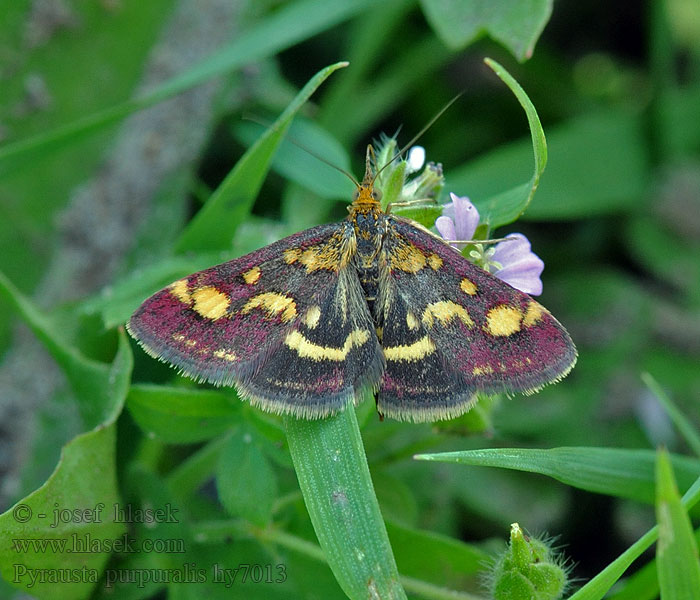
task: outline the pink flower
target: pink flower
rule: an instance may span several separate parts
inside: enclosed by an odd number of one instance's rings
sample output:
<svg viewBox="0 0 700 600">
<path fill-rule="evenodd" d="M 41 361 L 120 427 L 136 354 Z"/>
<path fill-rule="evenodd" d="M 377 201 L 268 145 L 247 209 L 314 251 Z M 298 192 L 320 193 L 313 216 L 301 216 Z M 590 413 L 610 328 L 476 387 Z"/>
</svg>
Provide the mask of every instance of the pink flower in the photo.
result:
<svg viewBox="0 0 700 600">
<path fill-rule="evenodd" d="M 490 258 L 492 262 L 502 266 L 490 272 L 517 289 L 531 295 L 538 295 L 542 293 L 543 285 L 540 277 L 544 267 L 544 262 L 535 254 L 531 250 L 531 245 L 529 241 L 522 233 L 513 233 L 506 236 L 510 241 L 501 242 L 496 245 Z"/>
<path fill-rule="evenodd" d="M 475 243 L 475 249 L 470 251 L 469 258 L 475 263 L 520 291 L 533 295 L 542 294 L 542 283 L 540 276 L 544 268 L 544 262 L 531 251 L 531 244 L 523 234 L 513 233 L 507 236 L 507 241 L 500 242 L 494 246 L 486 249 L 482 243 Z M 448 241 L 460 240 L 471 240 L 477 228 L 480 219 L 478 211 L 468 198 L 449 193 L 452 201 L 444 206 L 442 216 L 437 218 L 435 225 L 441 236 Z M 456 247 L 462 248 L 467 244 L 455 244 Z"/>
<path fill-rule="evenodd" d="M 460 197 L 453 193 L 449 193 L 453 202 L 446 204 L 443 208 L 443 215 L 437 218 L 435 224 L 438 231 L 443 238 L 449 241 L 460 240 L 471 240 L 476 230 L 479 220 L 479 214 L 477 209 L 470 201 L 468 197 Z M 463 248 L 466 244 L 455 244 L 456 247 Z"/>
</svg>

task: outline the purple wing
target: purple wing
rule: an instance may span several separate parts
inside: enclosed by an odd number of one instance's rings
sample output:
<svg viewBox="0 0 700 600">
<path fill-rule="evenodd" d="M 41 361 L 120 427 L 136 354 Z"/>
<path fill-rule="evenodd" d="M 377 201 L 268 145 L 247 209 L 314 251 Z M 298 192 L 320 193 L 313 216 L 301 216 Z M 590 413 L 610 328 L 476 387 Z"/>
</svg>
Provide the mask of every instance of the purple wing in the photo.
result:
<svg viewBox="0 0 700 600">
<path fill-rule="evenodd" d="M 269 411 L 305 417 L 319 417 L 341 409 L 363 384 L 376 385 L 383 369 L 383 360 L 370 314 L 355 271 L 348 267 L 353 230 L 346 222 L 316 227 L 294 235 L 247 255 L 178 280 L 146 300 L 130 319 L 128 329 L 149 354 L 180 369 L 186 375 L 218 385 L 236 385 L 242 395 Z"/>
<path fill-rule="evenodd" d="M 388 230 L 383 249 L 384 276 L 380 283 L 381 293 L 375 308 L 375 319 L 382 333 L 381 341 L 387 366 L 380 383 L 378 406 L 380 412 L 402 420 L 426 421 L 457 416 L 467 410 L 476 393 L 521 392 L 530 393 L 565 376 L 575 364 L 576 350 L 566 330 L 545 308 L 531 298 L 470 262 L 440 239 L 404 219 L 387 216 Z"/>
</svg>

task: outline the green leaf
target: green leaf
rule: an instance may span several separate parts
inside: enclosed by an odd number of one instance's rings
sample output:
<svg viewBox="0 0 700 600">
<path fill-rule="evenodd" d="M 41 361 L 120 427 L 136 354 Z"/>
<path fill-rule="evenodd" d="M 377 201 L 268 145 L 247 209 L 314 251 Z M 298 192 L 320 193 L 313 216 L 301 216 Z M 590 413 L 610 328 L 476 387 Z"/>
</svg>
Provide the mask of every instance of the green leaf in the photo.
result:
<svg viewBox="0 0 700 600">
<path fill-rule="evenodd" d="M 547 163 L 547 144 L 541 124 L 535 108 L 522 88 L 503 67 L 494 61 L 488 58 L 484 61 L 511 90 L 518 100 L 525 111 L 530 129 L 531 135 L 532 149 L 534 153 L 535 165 L 534 171 L 529 182 L 516 186 L 509 190 L 497 194 L 482 200 L 475 198 L 474 202 L 479 211 L 481 222 L 489 224 L 493 228 L 515 221 L 526 209 L 531 201 L 538 186 L 540 178 Z"/>
<path fill-rule="evenodd" d="M 49 130 L 57 123 L 65 123 L 104 108 L 129 97 L 144 69 L 144 62 L 175 3 L 171 0 L 125 3 L 116 11 L 105 10 L 104 4 L 91 2 L 63 3 L 61 11 L 67 14 L 58 21 L 79 23 L 78 27 L 69 27 L 45 36 L 53 27 L 51 18 L 44 20 L 42 11 L 32 12 L 31 2 L 3 2 L 0 21 L 0 46 L 5 68 L 0 89 L 0 121 L 3 133 L 0 146 Z M 35 155 L 31 161 L 24 162 L 26 169 L 8 169 L 0 178 L 2 214 L 0 221 L 0 253 L 3 271 L 23 290 L 34 290 L 50 260 L 54 245 L 45 241 L 54 238 L 56 231 L 56 212 L 64 207 L 73 189 L 91 176 L 104 157 L 112 132 L 104 130 L 101 135 L 81 143 L 68 143 L 44 160 Z M 30 81 L 41 82 L 45 90 L 39 92 L 39 99 L 48 100 L 51 105 L 42 109 L 34 105 L 27 86 Z M 6 331 L 4 304 L 0 309 L 0 338 Z M 104 79 L 105 65 L 109 65 L 109 84 Z M 95 81 L 103 81 L 104 85 L 95 85 Z"/>
<path fill-rule="evenodd" d="M 84 424 L 85 429 L 91 429 L 104 422 L 114 418 L 121 410 L 130 381 L 133 358 L 129 344 L 123 331 L 119 335 L 118 350 L 113 364 L 107 364 L 87 358 L 63 339 L 58 326 L 46 315 L 38 310 L 30 300 L 21 294 L 13 284 L 0 271 L 0 296 L 4 295 L 59 365 L 72 386 Z"/>
<path fill-rule="evenodd" d="M 112 520 L 113 506 L 119 502 L 115 466 L 115 424 L 113 419 L 109 424 L 77 436 L 64 447 L 56 470 L 39 489 L 24 498 L 0 517 L 0 572 L 6 581 L 40 599 L 77 600 L 89 597 L 108 561 L 111 551 L 101 552 L 88 550 L 88 544 L 116 538 L 125 533 L 125 525 Z M 42 573 L 60 573 L 62 569 L 80 569 L 84 568 L 85 575 L 60 585 L 32 580 Z M 33 539 L 37 545 L 47 544 L 43 551 L 37 546 L 31 547 Z M 57 515 L 70 522 L 55 519 Z"/>
<path fill-rule="evenodd" d="M 117 352 L 112 365 L 88 359 L 62 339 L 57 325 L 26 298 L 0 272 L 0 290 L 55 359 L 71 384 L 86 428 L 92 429 L 76 437 L 64 446 L 58 465 L 47 481 L 37 490 L 23 499 L 11 510 L 0 516 L 0 572 L 10 582 L 40 598 L 87 598 L 100 577 L 111 552 L 77 551 L 76 540 L 87 545 L 91 540 L 104 540 L 116 537 L 124 531 L 123 525 L 112 521 L 109 516 L 113 506 L 118 500 L 115 457 L 115 421 L 121 412 L 130 381 L 133 359 L 129 343 L 123 330 L 119 331 Z M 89 573 L 76 581 L 58 586 L 52 583 L 37 583 L 31 579 L 32 569 L 82 568 L 84 565 Z M 52 539 L 56 545 L 43 551 L 39 548 L 28 548 L 19 558 L 13 540 Z M 78 512 L 60 514 L 72 517 L 68 522 L 53 524 L 54 509 Z M 103 504 L 100 520 L 95 513 L 81 512 L 87 509 L 94 509 Z M 24 511 L 24 516 L 33 515 L 28 520 L 18 515 L 17 510 Z M 11 560 L 4 560 L 3 552 L 10 552 Z"/>
<path fill-rule="evenodd" d="M 149 437 L 153 436 L 166 443 L 185 444 L 208 440 L 221 434 L 240 420 L 238 407 L 226 393 L 219 391 L 181 388 L 152 385 L 136 385 L 131 387 L 127 399 L 127 407 L 133 418 Z"/>
<path fill-rule="evenodd" d="M 261 527 L 269 523 L 272 517 L 272 509 L 278 488 L 276 475 L 264 453 L 260 449 L 254 430 L 240 427 L 230 436 L 219 457 L 216 478 L 217 488 L 220 501 L 229 513 L 234 516 L 239 516 Z"/>
<path fill-rule="evenodd" d="M 668 452 L 662 449 L 657 453 L 656 470 L 657 489 L 656 494 L 656 511 L 658 527 L 657 558 L 657 567 L 661 596 L 665 600 L 683 600 L 691 598 L 700 590 L 700 562 L 690 519 L 681 501 Z"/>
<path fill-rule="evenodd" d="M 516 2 L 508 0 L 473 0 L 469 2 L 458 0 L 421 0 L 421 4 L 427 20 L 443 41 L 454 50 L 460 50 L 485 32 L 506 47 L 521 61 L 531 58 L 534 47 L 552 13 L 552 0 L 531 0 Z"/>
<path fill-rule="evenodd" d="M 191 454 L 168 474 L 166 483 L 169 489 L 179 497 L 185 498 L 193 494 L 211 478 L 215 472 L 221 455 L 228 442 L 228 436 L 221 437 L 213 439 Z"/>
<path fill-rule="evenodd" d="M 344 411 L 332 417 L 311 421 L 285 417 L 284 421 L 290 450 L 303 496 L 316 534 L 330 567 L 344 592 L 353 600 L 371 597 L 384 598 L 406 598 L 399 580 L 397 568 L 372 484 L 353 406 L 348 406 Z"/>
<path fill-rule="evenodd" d="M 416 221 L 425 227 L 429 228 L 433 226 L 437 218 L 443 214 L 443 207 L 436 205 L 426 205 L 428 206 L 406 207 L 400 207 L 392 208 L 392 214 Z"/>
<path fill-rule="evenodd" d="M 183 232 L 176 246 L 178 252 L 197 250 L 224 250 L 231 247 L 231 241 L 236 228 L 249 212 L 266 175 L 273 157 L 287 130 L 295 114 L 327 77 L 338 69 L 348 65 L 344 62 L 338 62 L 319 71 L 302 89 L 273 124 L 242 157 Z"/>
<path fill-rule="evenodd" d="M 584 447 L 561 447 L 550 449 L 495 448 L 434 454 L 415 455 L 417 459 L 483 466 L 491 466 L 544 474 L 564 483 L 589 491 L 651 503 L 655 499 L 654 476 L 655 452 L 648 450 L 636 450 Z M 683 485 L 687 486 L 700 474 L 700 462 L 681 456 L 674 456 L 673 461 Z"/>
<path fill-rule="evenodd" d="M 571 596 L 568 600 L 601 600 L 631 564 L 658 539 L 658 526 L 654 526 L 604 569 Z M 685 508 L 689 510 L 700 501 L 700 478 L 698 478 L 684 495 L 682 501 Z"/>
<path fill-rule="evenodd" d="M 118 352 L 112 365 L 90 362 L 83 364 L 84 358 L 73 350 L 61 347 L 69 372 L 75 377 L 80 374 L 93 379 L 94 386 L 101 381 L 103 388 L 102 397 L 94 400 L 104 404 L 100 413 L 106 418 L 92 430 L 75 437 L 63 447 L 59 461 L 53 473 L 41 487 L 24 498 L 0 517 L 0 572 L 7 581 L 39 598 L 78 599 L 87 598 L 101 576 L 111 552 L 80 550 L 96 540 L 111 540 L 126 531 L 123 524 L 114 522 L 111 516 L 113 507 L 119 500 L 116 471 L 116 420 L 122 409 L 131 372 L 132 358 L 125 332 L 120 331 Z M 83 569 L 87 574 L 68 584 L 37 583 L 31 578 L 45 568 L 47 573 L 61 569 Z M 53 332 L 42 329 L 42 316 L 27 303 L 22 301 L 22 307 L 29 317 L 28 321 L 49 343 L 54 344 Z M 31 546 L 32 540 L 50 544 L 44 549 Z M 19 556 L 16 544 L 30 544 Z"/>
</svg>

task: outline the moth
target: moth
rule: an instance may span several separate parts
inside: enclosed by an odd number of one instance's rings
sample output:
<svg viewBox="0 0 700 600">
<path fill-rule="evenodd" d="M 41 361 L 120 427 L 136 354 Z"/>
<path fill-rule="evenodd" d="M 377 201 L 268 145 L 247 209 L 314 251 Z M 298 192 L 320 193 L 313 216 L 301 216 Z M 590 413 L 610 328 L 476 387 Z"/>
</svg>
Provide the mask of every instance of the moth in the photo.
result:
<svg viewBox="0 0 700 600">
<path fill-rule="evenodd" d="M 477 393 L 531 393 L 566 376 L 576 362 L 576 349 L 566 330 L 542 305 L 464 258 L 456 249 L 420 225 L 382 209 L 369 147 L 364 178 L 357 187 L 345 221 L 310 228 L 246 255 L 182 278 L 148 298 L 132 316 L 126 327 L 148 354 L 178 368 L 184 375 L 216 385 L 235 385 L 241 397 L 266 411 L 309 419 L 323 418 L 344 409 L 366 385 L 375 392 L 378 413 L 400 420 L 421 422 L 452 418 L 470 410 Z"/>
</svg>

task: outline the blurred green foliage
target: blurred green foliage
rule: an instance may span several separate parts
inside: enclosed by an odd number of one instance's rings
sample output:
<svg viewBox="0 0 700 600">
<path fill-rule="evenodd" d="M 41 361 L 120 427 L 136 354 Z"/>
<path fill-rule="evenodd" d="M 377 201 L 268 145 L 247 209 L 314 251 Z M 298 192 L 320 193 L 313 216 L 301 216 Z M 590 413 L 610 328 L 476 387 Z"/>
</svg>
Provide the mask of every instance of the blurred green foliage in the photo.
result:
<svg viewBox="0 0 700 600">
<path fill-rule="evenodd" d="M 36 511 L 109 504 L 178 508 L 177 522 L 128 524 L 134 540 L 183 540 L 187 552 L 97 553 L 86 562 L 103 578 L 120 573 L 181 571 L 186 563 L 207 569 L 207 584 L 115 581 L 113 587 L 52 584 L 19 587 L 40 598 L 218 598 L 339 598 L 348 587 L 327 567 L 308 513 L 296 476 L 305 447 L 289 450 L 284 422 L 240 402 L 234 391 L 199 388 L 131 346 L 117 329 L 141 299 L 179 276 L 249 251 L 302 228 L 342 218 L 353 187 L 342 176 L 281 137 L 286 120 L 270 131 L 241 117 L 269 123 L 298 111 L 288 136 L 345 169 L 361 175 L 365 145 L 385 132 L 406 141 L 458 92 L 464 94 L 420 139 L 429 159 L 443 163 L 448 191 L 468 196 L 484 211 L 493 198 L 530 180 L 539 186 L 522 219 L 495 232 L 523 231 L 545 263 L 543 303 L 567 326 L 579 349 L 579 364 L 566 380 L 533 396 L 482 400 L 475 412 L 435 426 L 378 421 L 371 400 L 357 407 L 357 420 L 386 531 L 373 550 L 394 560 L 410 598 L 487 598 L 479 579 L 484 560 L 504 549 L 510 523 L 560 537 L 580 584 L 575 599 L 601 598 L 615 582 L 614 599 L 684 598 L 682 582 L 697 580 L 698 508 L 685 510 L 698 502 L 700 385 L 700 10 L 693 0 L 611 6 L 589 2 L 474 3 L 470 13 L 468 3 L 441 0 L 232 2 L 231 33 L 202 60 L 170 73 L 162 36 L 173 36 L 172 18 L 187 2 L 118 0 L 96 2 L 19 0 L 3 5 L 0 30 L 0 272 L 0 347 L 3 351 L 0 404 L 3 432 L 21 426 L 11 418 L 31 420 L 21 465 L 4 458 L 0 468 L 20 483 L 0 490 L 3 512 L 20 499 Z M 167 99 L 215 77 L 217 93 L 196 100 L 207 103 L 208 117 L 193 109 L 191 126 L 204 134 L 192 157 L 169 174 L 154 171 L 155 191 L 121 220 L 99 203 L 75 213 L 77 189 L 101 176 L 131 113 L 151 105 L 154 157 L 177 150 L 158 143 L 168 123 Z M 50 390 L 34 418 L 12 408 L 25 402 L 7 372 L 22 338 L 14 325 L 18 313 L 47 348 L 71 385 Z M 59 568 L 62 555 L 36 552 L 18 559 L 9 539 L 47 536 L 45 524 L 20 523 L 10 511 L 1 516 L 0 597 L 13 598 L 13 563 Z M 547 138 L 547 164 L 539 182 L 533 178 L 533 146 L 522 107 L 482 60 L 491 55 L 515 77 L 536 108 Z M 103 262 L 67 252 L 92 222 L 121 249 L 108 276 L 99 277 Z M 245 191 L 226 226 L 209 240 L 202 222 L 223 226 L 222 219 L 206 217 L 230 185 Z M 264 583 L 212 584 L 213 564 L 230 569 L 242 564 L 261 565 Z M 306 103 L 298 93 L 324 66 L 348 60 Z M 66 524 L 53 537 L 89 532 L 94 538 L 116 537 L 122 530 Z M 656 539 L 680 541 L 657 547 L 657 556 L 626 570 Z M 179 45 L 197 44 L 185 33 L 190 13 L 175 31 Z M 164 73 L 146 90 L 138 84 L 160 66 Z M 134 182 L 126 168 L 117 183 L 127 191 Z M 17 452 L 2 435 L 0 456 Z M 200 10 L 222 10 L 213 0 Z M 316 481 L 307 471 L 301 488 Z"/>
</svg>

